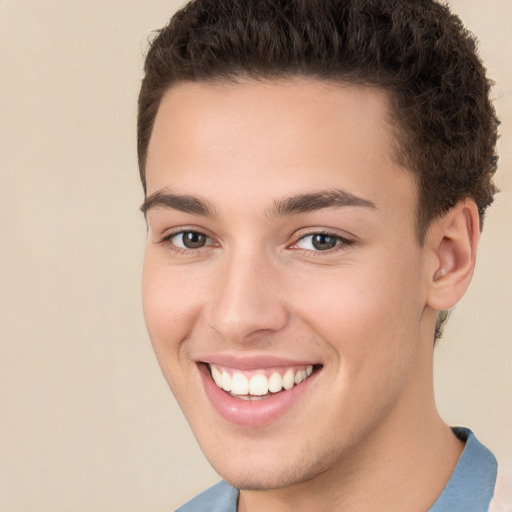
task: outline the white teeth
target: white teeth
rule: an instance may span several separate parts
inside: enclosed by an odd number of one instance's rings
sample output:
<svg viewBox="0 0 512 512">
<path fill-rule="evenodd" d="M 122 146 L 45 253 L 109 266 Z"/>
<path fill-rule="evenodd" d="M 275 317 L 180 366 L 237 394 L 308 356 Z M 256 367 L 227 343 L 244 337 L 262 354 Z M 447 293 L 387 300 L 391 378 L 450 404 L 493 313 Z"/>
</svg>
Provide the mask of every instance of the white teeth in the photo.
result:
<svg viewBox="0 0 512 512">
<path fill-rule="evenodd" d="M 282 378 L 280 374 L 276 372 L 274 372 L 269 379 L 268 384 L 268 390 L 273 393 L 280 392 L 283 387 L 283 382 Z"/>
<path fill-rule="evenodd" d="M 269 383 L 267 379 L 264 375 L 255 375 L 250 379 L 249 384 L 249 394 L 252 395 L 262 396 L 267 394 L 269 390 Z"/>
<path fill-rule="evenodd" d="M 220 387 L 226 391 L 231 391 L 232 381 L 231 376 L 228 372 L 224 371 L 222 373 L 222 386 Z"/>
<path fill-rule="evenodd" d="M 292 369 L 289 369 L 285 374 L 283 377 L 283 385 L 284 389 L 288 390 L 290 389 L 294 386 L 295 380 L 294 373 Z"/>
<path fill-rule="evenodd" d="M 240 370 L 231 375 L 227 370 L 217 368 L 215 365 L 210 365 L 212 378 L 217 386 L 232 394 L 240 397 L 250 399 L 250 397 L 262 397 L 269 393 L 276 393 L 282 391 L 282 389 L 289 390 L 309 377 L 313 372 L 313 365 L 309 365 L 304 369 L 295 371 L 290 367 L 283 376 L 276 371 L 268 378 L 262 374 L 253 375 L 249 380 Z"/>
<path fill-rule="evenodd" d="M 222 386 L 223 382 L 222 375 L 221 373 L 216 367 L 212 366 L 211 369 L 211 373 L 213 378 L 215 382 L 218 387 L 224 387 Z"/>
<path fill-rule="evenodd" d="M 249 382 L 247 378 L 241 373 L 237 372 L 233 374 L 231 385 L 231 393 L 238 395 L 245 395 L 249 394 Z"/>
</svg>

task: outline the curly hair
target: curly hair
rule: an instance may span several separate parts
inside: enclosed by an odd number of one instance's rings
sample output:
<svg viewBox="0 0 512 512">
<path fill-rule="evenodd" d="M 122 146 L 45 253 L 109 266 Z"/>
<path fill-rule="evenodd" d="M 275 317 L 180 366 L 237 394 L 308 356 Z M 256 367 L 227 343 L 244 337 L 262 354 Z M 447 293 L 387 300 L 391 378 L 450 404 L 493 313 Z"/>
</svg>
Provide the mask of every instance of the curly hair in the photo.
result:
<svg viewBox="0 0 512 512">
<path fill-rule="evenodd" d="M 396 142 L 396 159 L 416 175 L 419 191 L 416 217 L 418 238 L 421 243 L 431 222 L 462 199 L 471 198 L 477 204 L 481 222 L 496 190 L 492 180 L 497 166 L 496 148 L 498 119 L 490 98 L 491 82 L 477 53 L 476 40 L 447 6 L 432 0 L 192 0 L 174 15 L 167 26 L 160 30 L 152 42 L 145 61 L 145 74 L 139 95 L 138 136 L 138 157 L 140 174 L 145 192 L 145 165 L 148 145 L 157 111 L 163 95 L 172 84 L 182 81 L 235 81 L 241 78 L 260 80 L 303 77 L 348 84 L 379 87 L 387 91 L 390 99 L 390 114 Z"/>
</svg>

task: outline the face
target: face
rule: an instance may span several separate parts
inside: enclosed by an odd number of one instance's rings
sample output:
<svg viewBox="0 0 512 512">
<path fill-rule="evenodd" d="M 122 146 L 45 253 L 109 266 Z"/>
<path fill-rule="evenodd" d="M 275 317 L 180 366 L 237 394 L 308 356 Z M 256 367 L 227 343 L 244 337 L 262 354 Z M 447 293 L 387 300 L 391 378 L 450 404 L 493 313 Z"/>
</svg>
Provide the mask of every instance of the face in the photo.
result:
<svg viewBox="0 0 512 512">
<path fill-rule="evenodd" d="M 399 442 L 431 386 L 431 326 L 426 328 L 425 254 L 417 241 L 415 227 L 417 189 L 412 174 L 395 163 L 385 94 L 375 89 L 336 86 L 299 79 L 279 82 L 224 84 L 178 84 L 166 93 L 159 109 L 149 147 L 147 165 L 147 212 L 148 232 L 143 277 L 144 312 L 150 337 L 164 374 L 209 461 L 226 480 L 242 489 L 273 489 L 332 475 L 365 456 L 378 444 Z"/>
</svg>

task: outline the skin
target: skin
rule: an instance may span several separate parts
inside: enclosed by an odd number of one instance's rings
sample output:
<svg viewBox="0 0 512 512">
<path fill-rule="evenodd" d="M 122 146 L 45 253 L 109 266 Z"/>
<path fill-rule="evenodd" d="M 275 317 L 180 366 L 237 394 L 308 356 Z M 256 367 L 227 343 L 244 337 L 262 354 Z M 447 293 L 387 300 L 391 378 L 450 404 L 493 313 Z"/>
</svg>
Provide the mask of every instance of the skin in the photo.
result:
<svg viewBox="0 0 512 512">
<path fill-rule="evenodd" d="M 374 88 L 332 86 L 321 82 L 293 79 L 287 81 L 222 84 L 181 83 L 172 87 L 163 98 L 150 142 L 147 163 L 148 197 L 158 192 L 197 197 L 210 206 L 212 216 L 160 205 L 147 210 L 148 233 L 143 276 L 144 312 L 150 337 L 163 372 L 209 461 L 222 477 L 241 490 L 238 510 L 280 510 L 425 511 L 443 491 L 463 447 L 436 413 L 432 379 L 433 334 L 437 310 L 451 307 L 461 298 L 471 279 L 478 236 L 477 209 L 471 201 L 462 202 L 433 223 L 422 246 L 418 242 L 415 220 L 417 189 L 413 174 L 396 163 L 386 94 Z M 207 397 L 199 375 L 198 361 L 208 352 L 242 356 L 270 355 L 321 364 L 313 383 L 290 410 L 268 425 L 252 427 L 231 424 L 218 414 Z M 274 204 L 291 196 L 340 189 L 366 201 L 367 205 L 337 206 L 285 214 L 273 211 Z M 180 231 L 204 233 L 206 244 L 198 249 L 184 248 Z M 316 250 L 310 234 L 327 232 L 337 241 L 334 249 Z"/>
</svg>

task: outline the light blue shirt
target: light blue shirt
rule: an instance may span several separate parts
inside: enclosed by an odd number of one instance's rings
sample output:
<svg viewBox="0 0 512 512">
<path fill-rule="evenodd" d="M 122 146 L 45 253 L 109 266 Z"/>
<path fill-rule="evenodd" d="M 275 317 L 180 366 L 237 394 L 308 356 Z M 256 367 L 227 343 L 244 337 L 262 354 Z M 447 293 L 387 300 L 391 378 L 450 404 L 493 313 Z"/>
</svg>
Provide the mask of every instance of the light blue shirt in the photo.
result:
<svg viewBox="0 0 512 512">
<path fill-rule="evenodd" d="M 493 454 L 479 442 L 470 430 L 458 427 L 453 429 L 455 434 L 462 440 L 466 441 L 466 445 L 453 473 L 442 493 L 428 512 L 487 512 L 494 490 L 497 472 L 497 462 Z M 223 481 L 204 492 L 180 508 L 175 512 L 237 512 L 237 506 L 239 491 Z"/>
</svg>

